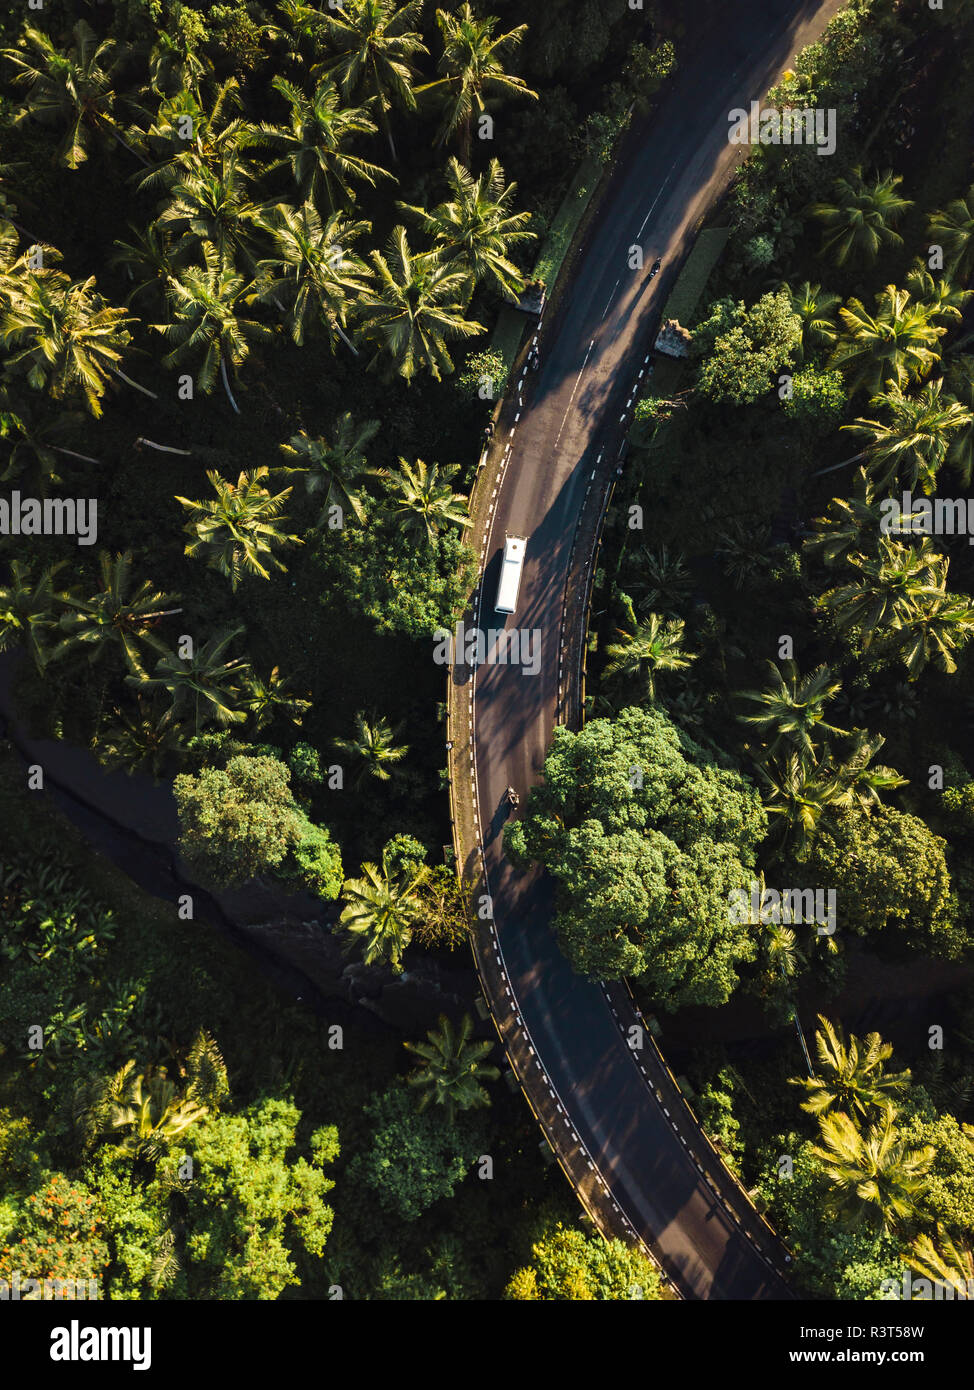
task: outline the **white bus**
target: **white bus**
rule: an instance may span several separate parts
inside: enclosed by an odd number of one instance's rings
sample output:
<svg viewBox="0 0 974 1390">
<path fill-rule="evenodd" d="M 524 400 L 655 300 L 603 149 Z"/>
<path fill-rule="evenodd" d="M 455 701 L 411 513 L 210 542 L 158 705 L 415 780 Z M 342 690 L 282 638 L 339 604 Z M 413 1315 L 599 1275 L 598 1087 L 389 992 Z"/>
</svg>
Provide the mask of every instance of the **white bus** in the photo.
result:
<svg viewBox="0 0 974 1390">
<path fill-rule="evenodd" d="M 501 572 L 495 608 L 496 612 L 512 614 L 515 612 L 527 541 L 525 537 L 506 535 L 501 568 Z"/>
</svg>

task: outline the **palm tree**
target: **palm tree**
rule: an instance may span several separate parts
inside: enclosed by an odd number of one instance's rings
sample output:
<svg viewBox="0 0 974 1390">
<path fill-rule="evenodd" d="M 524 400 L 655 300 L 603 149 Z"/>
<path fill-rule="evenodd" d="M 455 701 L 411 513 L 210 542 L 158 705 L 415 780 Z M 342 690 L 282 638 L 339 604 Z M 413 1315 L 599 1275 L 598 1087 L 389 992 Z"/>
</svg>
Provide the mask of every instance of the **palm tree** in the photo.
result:
<svg viewBox="0 0 974 1390">
<path fill-rule="evenodd" d="M 489 1106 L 490 1098 L 481 1082 L 497 1079 L 500 1075 L 498 1068 L 484 1061 L 495 1045 L 489 1041 L 472 1041 L 473 1024 L 469 1015 L 465 1014 L 457 1031 L 445 1015 L 439 1017 L 439 1028 L 427 1031 L 427 1042 L 405 1042 L 404 1046 L 411 1055 L 419 1059 L 419 1064 L 408 1078 L 408 1084 L 420 1089 L 419 1109 L 423 1110 L 430 1104 L 442 1106 L 449 1124 L 454 1124 L 456 1112 Z"/>
<path fill-rule="evenodd" d="M 98 461 L 64 447 L 59 441 L 70 440 L 86 419 L 80 411 L 54 409 L 41 397 L 42 410 L 27 397 L 20 398 L 7 387 L 0 386 L 0 438 L 6 447 L 6 466 L 0 476 L 0 482 L 15 482 L 27 477 L 35 494 L 46 495 L 50 485 L 61 482 L 58 456 L 71 457 L 94 463 Z"/>
<path fill-rule="evenodd" d="M 180 162 L 177 177 L 170 190 L 168 203 L 158 215 L 157 224 L 164 229 L 173 228 L 182 234 L 177 246 L 180 251 L 198 253 L 202 248 L 214 247 L 219 266 L 232 266 L 238 257 L 250 271 L 254 268 L 254 236 L 267 211 L 265 204 L 253 200 L 252 191 L 256 175 L 252 164 L 243 157 L 241 143 L 238 138 L 221 151 L 217 168 L 212 168 L 194 152 Z"/>
<path fill-rule="evenodd" d="M 654 551 L 644 545 L 632 553 L 629 568 L 632 572 L 627 581 L 627 588 L 642 596 L 638 605 L 641 611 L 658 609 L 671 614 L 686 600 L 692 588 L 692 577 L 682 552 L 671 553 L 664 541 Z"/>
<path fill-rule="evenodd" d="M 738 716 L 742 722 L 760 731 L 768 754 L 774 754 L 784 743 L 810 759 L 816 757 L 813 736 L 817 733 L 844 734 L 842 730 L 825 722 L 825 705 L 841 691 L 841 682 L 833 679 L 831 670 L 822 664 L 805 676 L 800 676 L 793 660 L 784 664 L 784 672 L 773 662 L 768 662 L 770 682 L 763 691 L 738 691 L 738 698 L 750 701 L 759 708 L 752 714 Z"/>
<path fill-rule="evenodd" d="M 156 591 L 149 580 L 144 580 L 132 591 L 132 551 L 113 557 L 108 551 L 100 555 L 101 592 L 88 599 L 66 594 L 63 600 L 71 611 L 60 618 L 60 627 L 64 635 L 62 646 L 67 651 L 77 647 L 88 649 L 89 660 L 94 662 L 117 643 L 129 672 L 144 677 L 141 647 L 146 646 L 163 656 L 169 649 L 153 630 L 161 619 L 180 613 L 182 609 L 168 606 L 178 601 L 177 596 Z"/>
<path fill-rule="evenodd" d="M 92 747 L 98 760 L 108 769 L 120 769 L 130 774 L 146 770 L 157 781 L 177 755 L 183 752 L 193 730 L 178 719 L 171 708 L 160 711 L 139 699 L 134 713 L 113 710 L 113 717 L 93 738 Z"/>
<path fill-rule="evenodd" d="M 798 861 L 806 861 L 823 819 L 833 811 L 857 808 L 868 813 L 881 804 L 880 793 L 905 785 L 905 780 L 893 769 L 884 765 L 870 765 L 885 741 L 881 736 L 871 737 L 859 729 L 852 733 L 853 745 L 843 758 L 828 748 L 819 756 L 811 758 L 795 751 L 757 764 L 757 771 L 766 788 L 765 807 L 771 817 L 780 817 L 780 839 L 783 845 L 791 846 Z"/>
<path fill-rule="evenodd" d="M 32 565 L 14 559 L 10 564 L 11 577 L 9 583 L 0 586 L 0 653 L 23 642 L 42 675 L 51 654 L 46 647 L 46 635 L 58 626 L 57 610 L 65 601 L 65 595 L 55 590 L 54 581 L 64 562 L 56 563 L 42 570 L 35 581 Z"/>
<path fill-rule="evenodd" d="M 864 469 L 859 468 L 851 498 L 832 498 L 824 516 L 812 522 L 813 532 L 804 542 L 805 549 L 811 554 L 820 556 L 826 566 L 833 568 L 850 562 L 851 555 L 871 549 L 880 534 L 890 529 L 882 499 L 877 500 L 873 482 Z M 908 531 L 920 513 L 903 513 L 897 508 L 895 524 Z"/>
<path fill-rule="evenodd" d="M 473 120 L 487 110 L 487 103 L 493 98 L 516 96 L 537 100 L 538 94 L 527 87 L 523 80 L 506 72 L 502 60 L 502 51 L 519 47 L 529 26 L 523 25 L 495 37 L 496 17 L 477 18 L 468 3 L 463 3 L 455 14 L 439 9 L 436 16 L 445 47 L 437 69 L 444 75 L 440 81 L 421 89 L 442 92 L 445 102 L 445 110 L 439 138 L 441 144 L 454 135 L 459 135 L 461 156 L 465 165 L 469 165 Z"/>
<path fill-rule="evenodd" d="M 888 171 L 880 175 L 870 184 L 864 180 L 861 168 L 854 168 L 850 179 L 840 178 L 835 181 L 833 202 L 814 204 L 808 211 L 826 226 L 821 247 L 821 255 L 831 254 L 840 267 L 852 256 L 869 261 L 875 260 L 880 252 L 903 242 L 894 228 L 913 204 L 897 192 L 902 179 Z"/>
<path fill-rule="evenodd" d="M 909 1070 L 899 1073 L 886 1073 L 884 1063 L 893 1055 L 893 1047 L 873 1031 L 863 1041 L 852 1035 L 846 1043 L 842 1028 L 819 1014 L 820 1029 L 816 1033 L 816 1051 L 820 1074 L 811 1078 L 790 1078 L 790 1084 L 802 1087 L 808 1096 L 802 1103 L 802 1109 L 811 1114 L 819 1115 L 841 1109 L 860 1121 L 868 1120 L 875 1111 L 892 1107 L 896 1096 L 910 1085 L 911 1075 Z"/>
<path fill-rule="evenodd" d="M 740 590 L 767 566 L 767 551 L 771 536 L 770 526 L 756 525 L 751 521 L 745 523 L 735 517 L 716 536 L 715 553 L 720 556 L 726 573 L 733 581 L 735 589 Z"/>
<path fill-rule="evenodd" d="M 298 209 L 279 204 L 264 220 L 264 226 L 274 239 L 274 252 L 257 263 L 259 299 L 287 308 L 289 326 L 294 343 L 303 346 L 309 329 L 324 323 L 332 345 L 338 336 L 355 355 L 358 351 L 345 332 L 352 308 L 363 291 L 368 268 L 349 248 L 370 226 L 369 222 L 348 222 L 335 213 L 324 226 L 311 202 Z"/>
<path fill-rule="evenodd" d="M 191 1089 L 183 1096 L 168 1076 L 165 1067 L 149 1069 L 146 1073 L 135 1075 L 135 1060 L 129 1060 L 117 1073 L 102 1084 L 100 1095 L 88 1102 L 80 1116 L 90 1140 L 100 1133 L 114 1138 L 122 1151 L 135 1160 L 154 1160 L 208 1113 L 210 1108 L 199 1103 Z"/>
<path fill-rule="evenodd" d="M 373 275 L 364 292 L 359 319 L 362 335 L 378 345 L 370 366 L 376 366 L 386 355 L 391 370 L 409 381 L 424 367 L 437 380 L 454 369 L 447 345 L 449 340 L 474 336 L 484 331 L 482 324 L 463 318 L 463 305 L 467 288 L 467 274 L 454 263 L 445 262 L 438 252 L 411 253 L 405 228 L 399 225 L 391 235 L 386 256 L 372 250 Z"/>
<path fill-rule="evenodd" d="M 262 731 L 280 713 L 296 725 L 300 725 L 304 715 L 311 706 L 310 699 L 297 696 L 288 689 L 290 681 L 282 676 L 278 666 L 274 666 L 266 681 L 255 675 L 249 678 L 244 706 L 253 721 L 252 728 L 255 733 Z"/>
<path fill-rule="evenodd" d="M 238 368 L 249 357 L 251 342 L 273 338 L 273 330 L 255 320 L 245 317 L 242 305 L 247 288 L 244 279 L 229 267 L 219 265 L 211 249 L 207 247 L 205 268 L 188 267 L 169 281 L 169 296 L 174 322 L 152 326 L 176 346 L 163 358 L 167 366 L 179 365 L 188 358 L 203 355 L 196 377 L 199 388 L 206 393 L 212 392 L 218 370 L 226 394 L 235 413 L 241 413 L 230 389 L 228 366 Z"/>
<path fill-rule="evenodd" d="M 828 765 L 807 759 L 796 752 L 790 752 L 780 759 L 771 759 L 758 765 L 758 773 L 765 786 L 765 807 L 770 817 L 780 817 L 780 840 L 784 846 L 790 846 L 799 862 L 807 859 L 823 818 L 831 810 L 841 804 L 841 793 Z"/>
<path fill-rule="evenodd" d="M 933 1284 L 951 1292 L 946 1296 L 966 1300 L 974 1299 L 974 1255 L 969 1245 L 955 1241 L 943 1225 L 938 1223 L 936 1245 L 929 1234 L 923 1233 L 914 1240 L 904 1257 L 912 1269 L 922 1277 L 929 1279 Z"/>
<path fill-rule="evenodd" d="M 261 129 L 282 155 L 267 171 L 288 167 L 302 203 L 311 202 L 320 210 L 334 213 L 356 204 L 355 180 L 374 186 L 379 178 L 390 178 L 388 171 L 351 153 L 347 147 L 358 137 L 375 133 L 377 128 L 365 108 L 343 106 L 337 87 L 328 79 L 319 83 L 310 98 L 280 75 L 270 85 L 288 102 L 289 122 L 287 126 L 262 125 Z"/>
<path fill-rule="evenodd" d="M 358 425 L 347 411 L 335 423 L 330 444 L 323 438 L 312 439 L 302 430 L 279 448 L 289 462 L 283 470 L 289 474 L 302 474 L 308 495 L 323 497 L 318 526 L 324 525 L 333 504 L 339 505 L 343 512 L 351 512 L 360 523 L 364 520 L 365 511 L 357 485 L 360 480 L 373 474 L 376 470 L 369 468 L 364 450 L 380 430 L 380 421 L 371 418 Z"/>
<path fill-rule="evenodd" d="M 943 377 L 927 383 L 915 396 L 907 396 L 896 382 L 887 382 L 887 389 L 871 398 L 870 406 L 887 413 L 888 421 L 858 417 L 853 424 L 841 427 L 866 438 L 867 469 L 877 489 L 885 491 L 898 484 L 911 489 L 919 482 L 927 495 L 934 491 L 938 471 L 945 461 L 955 432 L 971 428 L 974 416 L 961 402 L 942 395 Z"/>
<path fill-rule="evenodd" d="M 433 238 L 445 261 L 458 260 L 469 271 L 472 288 L 484 281 L 503 298 L 516 302 L 524 288 L 524 275 L 507 258 L 508 246 L 535 239 L 535 234 L 525 229 L 532 214 L 511 210 L 517 184 L 505 185 L 503 170 L 498 160 L 492 160 L 487 171 L 476 179 L 456 159 L 450 158 L 447 177 L 452 198 L 438 205 L 431 211 L 401 203 L 400 207 L 418 220 L 425 232 Z"/>
<path fill-rule="evenodd" d="M 831 356 L 830 364 L 852 373 L 851 391 L 868 389 L 873 395 L 880 391 L 889 379 L 902 386 L 927 376 L 939 358 L 939 340 L 947 330 L 943 325 L 934 325 L 929 307 L 911 302 L 909 291 L 888 284 L 877 296 L 877 312 L 871 316 L 858 298 L 851 298 L 839 312 L 845 328 Z"/>
<path fill-rule="evenodd" d="M 194 643 L 191 655 L 168 654 L 156 663 L 154 676 L 146 680 L 131 674 L 124 679 L 141 693 L 163 690 L 169 694 L 175 716 L 191 719 L 195 732 L 211 721 L 221 726 L 244 722 L 247 716 L 244 706 L 247 682 L 252 674 L 248 663 L 241 658 L 228 658 L 226 652 L 231 643 L 244 629 L 242 624 L 235 627 L 223 629 L 198 646 Z"/>
<path fill-rule="evenodd" d="M 130 306 L 144 296 L 155 308 L 164 305 L 169 283 L 185 259 L 185 250 L 181 253 L 172 245 L 172 241 L 160 223 L 152 222 L 143 231 L 130 225 L 132 241 L 115 240 L 115 249 L 110 262 L 113 266 L 121 267 L 135 286 L 125 302 Z"/>
<path fill-rule="evenodd" d="M 930 539 L 924 535 L 917 544 L 903 544 L 881 533 L 874 553 L 867 555 L 853 552 L 846 563 L 857 572 L 856 578 L 821 595 L 816 601 L 817 606 L 831 615 L 840 633 L 859 632 L 864 650 L 868 650 L 878 637 L 881 642 L 902 625 L 912 607 L 923 599 L 942 591 L 945 572 L 943 567 L 944 557 L 934 551 Z"/>
<path fill-rule="evenodd" d="M 841 301 L 839 296 L 822 290 L 822 285 L 805 281 L 795 289 L 785 286 L 790 298 L 792 311 L 801 319 L 802 333 L 799 351 L 799 360 L 803 360 L 815 349 L 833 343 L 839 333 L 834 314 Z"/>
<path fill-rule="evenodd" d="M 618 641 L 606 647 L 607 662 L 604 673 L 607 680 L 620 679 L 641 680 L 650 699 L 656 699 L 656 672 L 684 670 L 696 658 L 696 654 L 683 652 L 684 620 L 677 618 L 666 619 L 651 611 L 646 618 L 638 623 L 634 631 L 617 629 Z"/>
<path fill-rule="evenodd" d="M 974 270 L 974 184 L 963 196 L 951 201 L 943 210 L 936 213 L 931 217 L 927 233 L 932 243 L 943 246 L 947 250 L 949 258 L 947 269 L 951 277 L 965 284 L 969 281 Z"/>
<path fill-rule="evenodd" d="M 428 874 L 427 867 L 411 863 L 393 866 L 385 853 L 381 869 L 373 863 L 363 863 L 361 867 L 362 878 L 345 880 L 341 891 L 345 904 L 339 923 L 349 934 L 346 950 L 361 942 L 365 964 L 384 962 L 390 964 L 396 973 L 401 973 L 402 954 L 410 943 L 413 926 L 422 914 L 422 905 L 417 890 Z"/>
<path fill-rule="evenodd" d="M 901 618 L 899 644 L 902 658 L 908 669 L 908 680 L 915 681 L 930 661 L 946 674 L 956 674 L 957 666 L 955 655 L 967 642 L 974 631 L 974 606 L 966 595 L 949 594 L 943 589 L 924 597 L 910 606 Z M 945 559 L 943 573 L 944 583 L 949 562 Z"/>
<path fill-rule="evenodd" d="M 950 359 L 945 377 L 947 386 L 952 395 L 974 419 L 974 355 L 961 355 Z M 953 433 L 948 454 L 948 462 L 956 472 L 962 484 L 968 486 L 974 473 L 974 423 Z"/>
<path fill-rule="evenodd" d="M 261 143 L 262 137 L 259 129 L 245 121 L 240 114 L 242 101 L 239 84 L 236 78 L 230 78 L 218 86 L 203 104 L 197 90 L 185 88 L 159 102 L 155 117 L 145 134 L 146 143 L 157 159 L 135 180 L 138 191 L 163 190 L 169 192 L 184 173 L 203 165 L 215 173 L 221 169 L 225 156 Z"/>
<path fill-rule="evenodd" d="M 895 1124 L 896 1110 L 884 1107 L 877 1122 L 863 1133 L 843 1111 L 820 1116 L 821 1144 L 812 1146 L 811 1152 L 821 1164 L 832 1185 L 827 1207 L 855 1225 L 868 1221 L 882 1234 L 889 1234 L 912 1220 L 926 1188 L 926 1179 L 935 1157 L 935 1149 L 930 1144 L 920 1149 L 908 1149 Z"/>
<path fill-rule="evenodd" d="M 394 0 L 345 0 L 338 12 L 330 11 L 325 16 L 328 42 L 337 55 L 311 71 L 314 78 L 322 71 L 335 79 L 346 98 L 361 88 L 375 101 L 381 126 L 387 138 L 393 159 L 397 158 L 389 117 L 393 105 L 411 111 L 416 104 L 413 82 L 415 75 L 414 59 L 428 52 L 419 34 L 411 26 L 421 12 L 422 0 L 408 0 L 398 6 Z"/>
<path fill-rule="evenodd" d="M 915 301 L 929 311 L 933 320 L 942 320 L 948 324 L 956 324 L 962 320 L 965 307 L 974 293 L 955 284 L 952 280 L 945 278 L 936 280 L 923 263 L 919 261 L 906 275 L 906 285 Z"/>
<path fill-rule="evenodd" d="M 359 764 L 354 783 L 359 786 L 369 775 L 381 781 L 387 781 L 399 770 L 396 766 L 408 753 L 409 745 L 397 744 L 396 739 L 401 727 L 392 728 L 384 717 L 379 717 L 359 711 L 355 716 L 355 736 L 350 739 L 334 738 L 333 745 L 337 750 L 354 759 Z"/>
<path fill-rule="evenodd" d="M 235 593 L 243 574 L 253 574 L 269 580 L 271 567 L 283 572 L 287 569 L 274 552 L 279 548 L 303 543 L 297 535 L 282 534 L 279 528 L 285 519 L 281 514 L 293 488 L 272 495 L 262 483 L 269 473 L 267 466 L 251 471 L 241 471 L 236 484 L 226 481 L 214 470 L 207 470 L 207 477 L 217 495 L 216 501 L 175 498 L 190 513 L 185 529 L 191 537 L 184 550 L 187 556 L 203 556 L 209 566 L 229 579 Z"/>
<path fill-rule="evenodd" d="M 73 45 L 61 53 L 46 33 L 26 24 L 17 47 L 4 50 L 2 55 L 14 68 L 13 84 L 27 89 L 26 104 L 15 119 L 16 125 L 32 121 L 66 130 L 57 154 L 69 169 L 76 169 L 87 159 L 93 137 L 112 139 L 140 158 L 127 142 L 126 133 L 118 118 L 116 106 L 120 101 L 114 89 L 119 72 L 128 57 L 128 49 L 111 38 L 100 41 L 83 18 L 72 27 Z"/>
<path fill-rule="evenodd" d="M 458 470 L 456 465 L 445 467 L 438 464 L 427 465 L 421 458 L 411 465 L 400 457 L 398 470 L 383 470 L 382 476 L 389 493 L 391 515 L 403 518 L 405 531 L 423 534 L 428 544 L 432 545 L 441 529 L 452 526 L 464 529 L 473 525 L 467 513 L 467 500 L 463 494 L 454 492 L 451 483 Z"/>
<path fill-rule="evenodd" d="M 130 380 L 116 367 L 131 339 L 126 325 L 134 321 L 124 310 L 109 306 L 95 290 L 95 277 L 72 284 L 65 275 L 27 272 L 13 284 L 6 280 L 7 304 L 0 328 L 0 340 L 8 351 L 6 370 L 26 373 L 27 382 L 36 389 L 45 389 L 58 401 L 80 391 L 92 415 L 99 419 L 103 411 L 100 402 L 111 374 Z"/>
</svg>

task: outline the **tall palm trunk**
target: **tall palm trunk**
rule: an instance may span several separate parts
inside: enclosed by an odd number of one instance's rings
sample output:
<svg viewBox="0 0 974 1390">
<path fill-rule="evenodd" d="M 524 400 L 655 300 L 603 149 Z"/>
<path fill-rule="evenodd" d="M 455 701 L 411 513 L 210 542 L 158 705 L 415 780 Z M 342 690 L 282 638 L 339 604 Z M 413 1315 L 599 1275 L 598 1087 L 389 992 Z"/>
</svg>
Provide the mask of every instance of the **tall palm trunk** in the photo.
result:
<svg viewBox="0 0 974 1390">
<path fill-rule="evenodd" d="M 221 351 L 220 360 L 220 365 L 221 377 L 226 394 L 233 409 L 238 415 L 241 413 L 231 391 L 228 376 L 225 359 Z"/>
</svg>

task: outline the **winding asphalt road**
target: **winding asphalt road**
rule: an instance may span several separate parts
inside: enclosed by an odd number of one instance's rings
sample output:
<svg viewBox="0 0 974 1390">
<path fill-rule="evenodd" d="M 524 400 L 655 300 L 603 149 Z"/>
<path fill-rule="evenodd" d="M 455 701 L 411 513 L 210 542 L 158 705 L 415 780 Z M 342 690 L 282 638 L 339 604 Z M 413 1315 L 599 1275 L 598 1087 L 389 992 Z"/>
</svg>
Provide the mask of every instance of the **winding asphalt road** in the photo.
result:
<svg viewBox="0 0 974 1390">
<path fill-rule="evenodd" d="M 495 462 L 510 448 L 496 500 L 477 610 L 482 629 L 503 626 L 493 609 L 505 532 L 529 537 L 517 612 L 503 625 L 540 631 L 542 663 L 535 677 L 511 665 L 483 665 L 472 670 L 476 802 L 493 917 L 489 962 L 497 971 L 480 970 L 496 1019 L 507 1010 L 543 1083 L 527 1096 L 539 1117 L 546 1103 L 566 1132 L 554 1147 L 583 1156 L 621 1229 L 639 1235 L 654 1252 L 681 1295 L 693 1298 L 750 1299 L 789 1296 L 780 1272 L 786 1259 L 674 1095 L 665 1064 L 648 1049 L 639 1055 L 627 1045 L 624 996 L 575 975 L 561 954 L 551 929 L 555 890 L 545 875 L 516 872 L 504 858 L 505 788 L 512 783 L 524 795 L 540 775 L 561 705 L 560 638 L 573 538 L 589 485 L 610 477 L 627 427 L 627 408 L 676 270 L 704 213 L 727 184 L 737 152 L 727 143 L 728 111 L 762 96 L 801 46 L 816 39 L 840 1 L 748 0 L 722 9 L 714 27 L 683 45 L 680 69 L 649 129 L 630 136 L 560 309 L 541 335 L 541 368 L 524 381 L 529 393 L 511 437 L 495 442 Z M 629 270 L 630 246 L 643 248 L 644 270 Z M 665 269 L 650 283 L 647 272 L 657 254 Z"/>
</svg>

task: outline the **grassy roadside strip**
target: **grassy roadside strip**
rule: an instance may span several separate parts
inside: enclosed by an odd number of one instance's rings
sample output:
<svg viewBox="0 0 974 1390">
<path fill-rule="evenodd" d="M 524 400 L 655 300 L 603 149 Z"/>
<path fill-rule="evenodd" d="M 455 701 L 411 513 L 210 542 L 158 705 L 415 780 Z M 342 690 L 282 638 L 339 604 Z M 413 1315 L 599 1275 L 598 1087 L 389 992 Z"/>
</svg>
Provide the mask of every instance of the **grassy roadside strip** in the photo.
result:
<svg viewBox="0 0 974 1390">
<path fill-rule="evenodd" d="M 684 328 L 688 326 L 731 234 L 731 227 L 709 227 L 699 232 L 693 247 L 661 312 L 661 325 L 672 319 L 677 319 Z M 685 372 L 685 359 L 675 358 L 659 353 L 646 394 L 667 397 L 674 395 L 681 385 Z"/>
<path fill-rule="evenodd" d="M 592 157 L 586 157 L 579 166 L 554 218 L 542 245 L 530 278 L 543 281 L 549 297 L 557 281 L 564 262 L 597 189 L 613 165 L 604 168 Z M 505 305 L 501 308 L 490 342 L 490 348 L 502 358 L 509 379 L 526 329 L 534 322 L 533 317 L 510 305 Z"/>
</svg>

